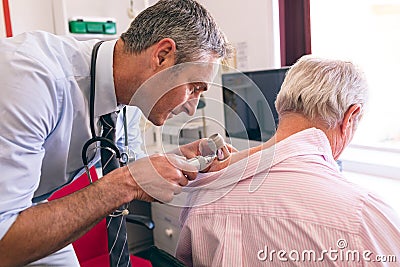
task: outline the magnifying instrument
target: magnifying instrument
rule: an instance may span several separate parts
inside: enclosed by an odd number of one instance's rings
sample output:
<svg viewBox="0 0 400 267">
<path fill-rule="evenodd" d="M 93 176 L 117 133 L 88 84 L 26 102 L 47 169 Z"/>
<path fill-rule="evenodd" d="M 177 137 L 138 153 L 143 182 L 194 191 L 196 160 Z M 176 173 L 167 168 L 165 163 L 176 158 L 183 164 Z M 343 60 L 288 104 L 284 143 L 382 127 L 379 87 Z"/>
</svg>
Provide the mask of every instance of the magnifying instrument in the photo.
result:
<svg viewBox="0 0 400 267">
<path fill-rule="evenodd" d="M 208 148 L 212 153 L 210 155 L 202 156 L 204 155 L 197 156 L 186 161 L 193 166 L 195 166 L 198 171 L 201 171 L 207 168 L 212 162 L 215 158 L 216 158 L 221 161 L 229 157 L 230 153 L 225 144 L 225 142 L 222 136 L 218 133 L 210 136 L 207 140 L 206 144 Z"/>
</svg>

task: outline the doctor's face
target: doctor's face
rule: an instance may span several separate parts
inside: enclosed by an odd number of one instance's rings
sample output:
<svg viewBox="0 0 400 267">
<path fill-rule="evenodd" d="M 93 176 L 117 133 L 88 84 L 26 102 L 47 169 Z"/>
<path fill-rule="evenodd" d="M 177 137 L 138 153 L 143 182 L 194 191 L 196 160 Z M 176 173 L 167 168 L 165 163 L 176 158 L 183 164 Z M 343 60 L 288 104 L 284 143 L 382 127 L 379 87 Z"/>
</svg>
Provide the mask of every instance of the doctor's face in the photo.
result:
<svg viewBox="0 0 400 267">
<path fill-rule="evenodd" d="M 166 120 L 182 112 L 184 112 L 191 116 L 195 113 L 201 93 L 207 90 L 209 83 L 213 81 L 219 67 L 217 63 L 217 59 L 213 58 L 206 62 L 196 63 L 187 63 L 175 65 L 171 68 L 153 76 L 145 86 L 148 89 L 142 90 L 145 92 L 141 98 L 141 103 L 147 103 L 145 107 L 141 107 L 142 111 L 153 124 L 159 126 L 164 124 Z"/>
<path fill-rule="evenodd" d="M 207 83 L 201 82 L 195 83 L 188 83 L 174 88 L 169 91 L 160 98 L 154 106 L 149 115 L 148 118 L 153 124 L 159 126 L 164 124 L 166 120 L 182 112 L 184 112 L 191 116 L 195 113 L 199 100 L 201 93 L 207 90 Z"/>
</svg>

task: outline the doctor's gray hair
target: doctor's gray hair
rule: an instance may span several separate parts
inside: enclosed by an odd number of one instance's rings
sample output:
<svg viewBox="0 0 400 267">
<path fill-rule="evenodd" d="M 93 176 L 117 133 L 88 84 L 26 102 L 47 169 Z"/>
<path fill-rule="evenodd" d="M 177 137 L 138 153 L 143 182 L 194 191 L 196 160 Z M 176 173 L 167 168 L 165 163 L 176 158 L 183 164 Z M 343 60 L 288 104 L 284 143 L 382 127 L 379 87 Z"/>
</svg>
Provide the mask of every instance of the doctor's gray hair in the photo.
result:
<svg viewBox="0 0 400 267">
<path fill-rule="evenodd" d="M 225 59 L 230 57 L 233 51 L 225 36 L 219 28 L 210 13 L 202 6 L 194 0 L 160 0 L 157 3 L 141 12 L 132 22 L 129 28 L 121 37 L 125 44 L 125 50 L 132 53 L 139 53 L 160 41 L 164 38 L 170 38 L 174 40 L 177 48 L 176 55 L 176 64 L 200 60 L 211 53 L 218 58 Z"/>
<path fill-rule="evenodd" d="M 302 57 L 291 67 L 287 73 L 276 100 L 275 105 L 279 116 L 289 112 L 294 112 L 303 114 L 307 118 L 312 120 L 316 119 L 323 120 L 328 128 L 333 128 L 342 122 L 345 113 L 352 104 L 361 104 L 361 110 L 357 122 L 364 112 L 368 96 L 368 85 L 364 74 L 360 68 L 351 62 L 347 61 L 319 58 L 308 55 Z"/>
</svg>

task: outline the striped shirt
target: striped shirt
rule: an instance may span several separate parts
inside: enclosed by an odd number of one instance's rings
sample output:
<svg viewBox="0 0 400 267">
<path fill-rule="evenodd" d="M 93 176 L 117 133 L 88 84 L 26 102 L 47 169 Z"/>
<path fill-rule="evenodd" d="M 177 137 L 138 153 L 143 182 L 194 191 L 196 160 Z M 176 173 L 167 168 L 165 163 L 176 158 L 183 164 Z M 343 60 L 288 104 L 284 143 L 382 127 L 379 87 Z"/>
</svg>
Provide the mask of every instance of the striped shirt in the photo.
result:
<svg viewBox="0 0 400 267">
<path fill-rule="evenodd" d="M 322 131 L 312 128 L 295 134 L 271 147 L 254 154 L 221 171 L 204 175 L 188 186 L 188 207 L 184 209 L 181 215 L 182 228 L 175 256 L 189 266 L 377 266 L 396 266 L 400 260 L 400 219 L 394 211 L 373 194 L 346 180 L 339 171 L 331 150 L 328 139 Z M 377 261 L 397 261 L 397 263 L 379 262 Z"/>
</svg>

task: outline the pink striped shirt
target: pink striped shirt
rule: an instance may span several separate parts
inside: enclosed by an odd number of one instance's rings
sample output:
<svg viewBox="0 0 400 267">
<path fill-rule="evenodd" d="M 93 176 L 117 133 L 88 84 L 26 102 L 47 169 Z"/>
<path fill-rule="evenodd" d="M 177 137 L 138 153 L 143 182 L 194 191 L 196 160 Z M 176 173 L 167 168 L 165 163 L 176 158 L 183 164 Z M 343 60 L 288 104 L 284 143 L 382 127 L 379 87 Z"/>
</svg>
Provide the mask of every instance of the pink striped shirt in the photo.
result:
<svg viewBox="0 0 400 267">
<path fill-rule="evenodd" d="M 181 214 L 182 228 L 176 252 L 177 257 L 189 266 L 367 266 L 400 266 L 400 220 L 397 214 L 376 196 L 345 179 L 339 171 L 336 163 L 333 158 L 328 139 L 322 131 L 312 128 L 295 134 L 272 147 L 257 153 L 219 172 L 207 174 L 190 184 L 188 204 L 191 208 L 185 208 Z"/>
</svg>

